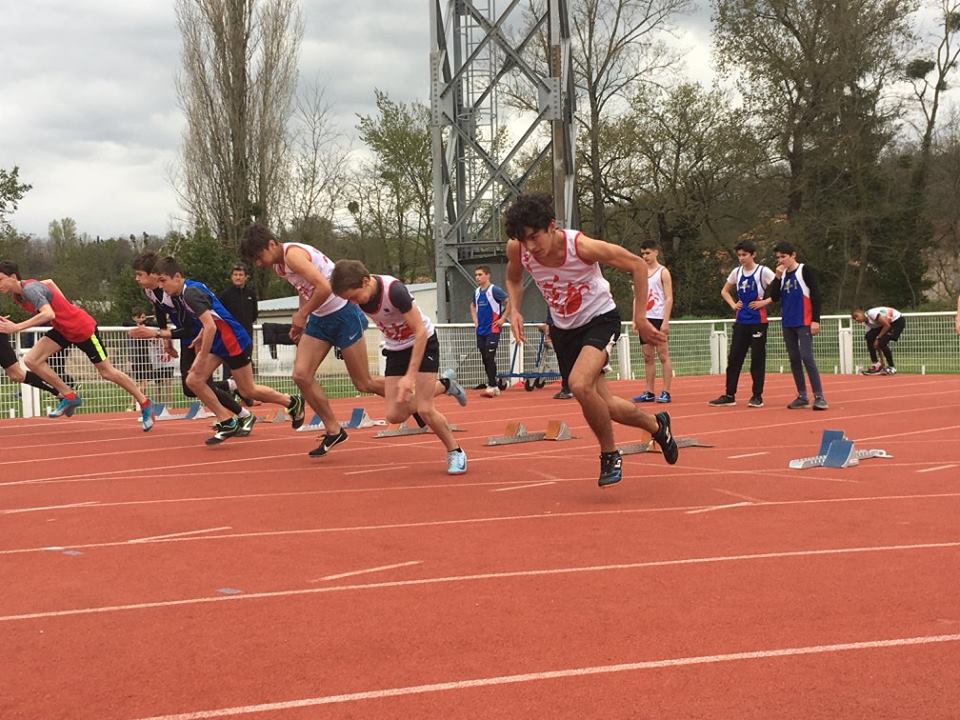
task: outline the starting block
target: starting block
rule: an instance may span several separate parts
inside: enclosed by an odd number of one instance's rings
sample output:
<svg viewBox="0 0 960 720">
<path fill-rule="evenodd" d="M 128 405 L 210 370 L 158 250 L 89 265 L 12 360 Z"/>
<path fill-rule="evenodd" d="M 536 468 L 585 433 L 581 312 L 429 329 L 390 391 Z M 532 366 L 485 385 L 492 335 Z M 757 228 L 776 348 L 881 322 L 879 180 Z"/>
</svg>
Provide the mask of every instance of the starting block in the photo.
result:
<svg viewBox="0 0 960 720">
<path fill-rule="evenodd" d="M 428 426 L 420 427 L 408 427 L 404 421 L 400 423 L 392 425 L 386 430 L 381 430 L 372 437 L 377 438 L 388 438 L 427 434 L 432 433 L 432 431 Z M 448 424 L 449 429 L 453 432 L 462 432 L 465 430 L 456 424 Z M 374 421 L 378 424 L 382 425 L 387 424 L 382 421 Z"/>
<path fill-rule="evenodd" d="M 165 406 L 160 406 L 160 411 L 155 414 L 155 421 L 184 420 L 204 419 L 215 416 L 214 414 L 206 410 L 199 401 L 195 401 L 190 406 L 185 414 L 176 414 L 170 413 L 169 409 Z"/>
<path fill-rule="evenodd" d="M 273 424 L 280 424 L 284 423 L 289 422 L 289 417 L 286 411 L 282 409 L 278 409 L 272 418 L 268 417 L 264 419 Z"/>
<path fill-rule="evenodd" d="M 364 408 L 360 407 L 352 409 L 350 419 L 341 423 L 342 428 L 347 429 L 364 429 L 377 426 L 386 426 L 385 420 L 375 420 L 369 417 Z M 314 414 L 310 422 L 298 428 L 297 432 L 323 431 L 325 427 L 318 414 Z"/>
<path fill-rule="evenodd" d="M 550 420 L 545 431 L 528 432 L 522 422 L 516 421 L 508 424 L 503 435 L 490 437 L 485 444 L 488 446 L 505 445 L 539 441 L 543 440 L 560 441 L 574 439 L 567 425 L 563 420 Z"/>
<path fill-rule="evenodd" d="M 843 431 L 835 430 L 823 430 L 818 455 L 790 460 L 789 469 L 806 469 L 818 467 L 844 468 L 858 465 L 861 460 L 873 458 L 892 458 L 893 456 L 881 449 L 856 450 L 853 440 L 846 438 Z"/>
<path fill-rule="evenodd" d="M 652 440 L 650 433 L 644 432 L 639 441 L 618 446 L 618 449 L 622 455 L 628 455 L 646 453 L 660 453 L 661 450 L 658 444 Z M 714 445 L 700 441 L 696 438 L 692 437 L 675 437 L 678 448 L 699 447 L 710 448 Z"/>
</svg>

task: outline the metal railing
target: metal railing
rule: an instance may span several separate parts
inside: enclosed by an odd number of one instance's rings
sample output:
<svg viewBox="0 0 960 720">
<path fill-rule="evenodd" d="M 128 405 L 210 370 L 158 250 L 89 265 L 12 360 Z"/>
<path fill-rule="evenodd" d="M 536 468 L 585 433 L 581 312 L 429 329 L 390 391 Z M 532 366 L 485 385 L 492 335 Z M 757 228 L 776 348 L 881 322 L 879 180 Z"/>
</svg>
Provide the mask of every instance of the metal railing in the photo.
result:
<svg viewBox="0 0 960 720">
<path fill-rule="evenodd" d="M 137 381 L 153 401 L 181 408 L 192 403 L 181 390 L 179 361 L 166 357 L 160 340 L 131 340 L 125 327 L 102 327 L 99 333 L 112 363 Z M 907 325 L 899 341 L 891 345 L 899 372 L 909 373 L 960 373 L 960 340 L 955 331 L 955 312 L 906 313 Z M 732 319 L 674 320 L 670 322 L 669 345 L 674 372 L 680 376 L 725 373 L 729 339 L 732 335 Z M 822 373 L 853 373 L 869 363 L 862 327 L 855 327 L 848 316 L 824 316 L 813 349 Z M 70 385 L 78 386 L 85 402 L 79 412 L 115 412 L 133 409 L 133 398 L 120 388 L 102 380 L 84 354 L 71 347 L 53 358 L 51 365 Z M 455 368 L 465 388 L 486 382 L 472 324 L 449 324 L 436 327 L 441 345 L 441 366 Z M 259 325 L 255 328 L 254 365 L 256 381 L 284 392 L 297 391 L 291 377 L 295 348 L 289 345 L 265 346 Z M 0 382 L 0 418 L 41 416 L 56 404 L 56 398 L 31 387 Z M 534 371 L 542 338 L 541 325 L 531 324 L 526 327 L 527 343 L 521 347 L 511 368 L 515 345 L 506 326 L 496 355 L 500 372 Z M 643 377 L 642 349 L 629 323 L 624 323 L 622 335 L 609 362 L 619 379 Z M 330 354 L 318 371 L 318 379 L 331 397 L 357 396 L 343 363 Z M 790 372 L 778 317 L 770 321 L 767 350 L 767 372 Z M 366 332 L 370 372 L 382 374 L 381 336 L 374 327 Z M 45 329 L 35 327 L 12 338 L 22 356 Z M 544 357 L 547 370 L 556 371 L 556 358 L 548 346 Z"/>
</svg>

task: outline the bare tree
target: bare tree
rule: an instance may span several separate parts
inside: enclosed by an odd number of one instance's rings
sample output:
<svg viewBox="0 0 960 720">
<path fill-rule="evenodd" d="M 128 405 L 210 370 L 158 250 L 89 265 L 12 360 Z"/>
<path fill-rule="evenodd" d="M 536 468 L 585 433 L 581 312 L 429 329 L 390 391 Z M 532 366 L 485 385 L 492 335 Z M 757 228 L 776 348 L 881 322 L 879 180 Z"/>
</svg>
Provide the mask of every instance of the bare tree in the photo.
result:
<svg viewBox="0 0 960 720">
<path fill-rule="evenodd" d="M 277 214 L 283 192 L 287 144 L 286 129 L 292 110 L 303 21 L 295 0 L 176 0 L 176 13 L 183 41 L 182 70 L 177 79 L 178 99 L 188 121 L 183 141 L 178 190 L 192 221 L 212 229 L 222 241 L 233 245 L 252 216 L 269 223 Z"/>
</svg>

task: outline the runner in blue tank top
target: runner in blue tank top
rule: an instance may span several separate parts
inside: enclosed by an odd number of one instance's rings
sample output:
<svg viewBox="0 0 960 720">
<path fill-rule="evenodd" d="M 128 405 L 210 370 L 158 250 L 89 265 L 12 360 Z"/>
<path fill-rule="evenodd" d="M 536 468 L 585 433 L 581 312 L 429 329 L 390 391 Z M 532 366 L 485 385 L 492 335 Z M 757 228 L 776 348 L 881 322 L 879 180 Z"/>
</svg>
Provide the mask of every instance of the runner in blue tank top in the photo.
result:
<svg viewBox="0 0 960 720">
<path fill-rule="evenodd" d="M 783 335 L 798 395 L 787 407 L 792 410 L 810 406 L 805 383 L 804 368 L 807 373 L 814 396 L 813 410 L 826 410 L 829 406 L 824 397 L 820 376 L 813 354 L 813 336 L 819 333 L 821 301 L 816 275 L 811 267 L 797 262 L 795 246 L 788 242 L 780 242 L 774 248 L 777 259 L 776 278 L 769 287 L 767 297 L 781 304 L 781 319 Z"/>
</svg>

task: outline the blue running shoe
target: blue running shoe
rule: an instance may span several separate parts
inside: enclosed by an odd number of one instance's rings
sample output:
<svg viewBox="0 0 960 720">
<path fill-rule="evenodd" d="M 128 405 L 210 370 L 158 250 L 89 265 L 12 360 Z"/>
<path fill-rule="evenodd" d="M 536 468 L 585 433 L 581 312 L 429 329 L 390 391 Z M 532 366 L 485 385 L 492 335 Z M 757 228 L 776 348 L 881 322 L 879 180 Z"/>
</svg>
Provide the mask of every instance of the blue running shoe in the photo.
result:
<svg viewBox="0 0 960 720">
<path fill-rule="evenodd" d="M 637 403 L 648 402 L 653 402 L 657 399 L 653 392 L 649 391 L 645 391 L 644 393 L 633 398 L 633 401 Z"/>
<path fill-rule="evenodd" d="M 447 368 L 440 376 L 447 380 L 449 384 L 445 394 L 453 396 L 461 406 L 466 406 L 467 402 L 467 397 L 463 389 L 457 381 L 456 374 L 452 368 Z"/>
<path fill-rule="evenodd" d="M 622 478 L 622 456 L 619 450 L 607 453 L 602 452 L 600 456 L 600 475 L 598 481 L 599 487 L 604 487 L 619 482 Z"/>
<path fill-rule="evenodd" d="M 671 403 L 671 398 L 670 393 L 665 390 L 664 389 L 656 399 L 656 403 Z"/>
<path fill-rule="evenodd" d="M 77 408 L 82 405 L 82 399 L 77 395 L 70 399 L 65 397 L 61 399 L 58 405 L 53 411 L 49 413 L 48 417 L 53 418 L 57 418 L 63 416 L 71 417 Z"/>
<path fill-rule="evenodd" d="M 459 448 L 447 453 L 447 472 L 451 475 L 464 474 L 467 469 L 467 458 L 466 453 Z"/>
<path fill-rule="evenodd" d="M 154 408 L 152 402 L 151 404 L 148 399 L 147 405 L 141 406 L 141 415 L 143 431 L 146 432 L 150 430 L 155 425 L 154 416 Z"/>
</svg>

